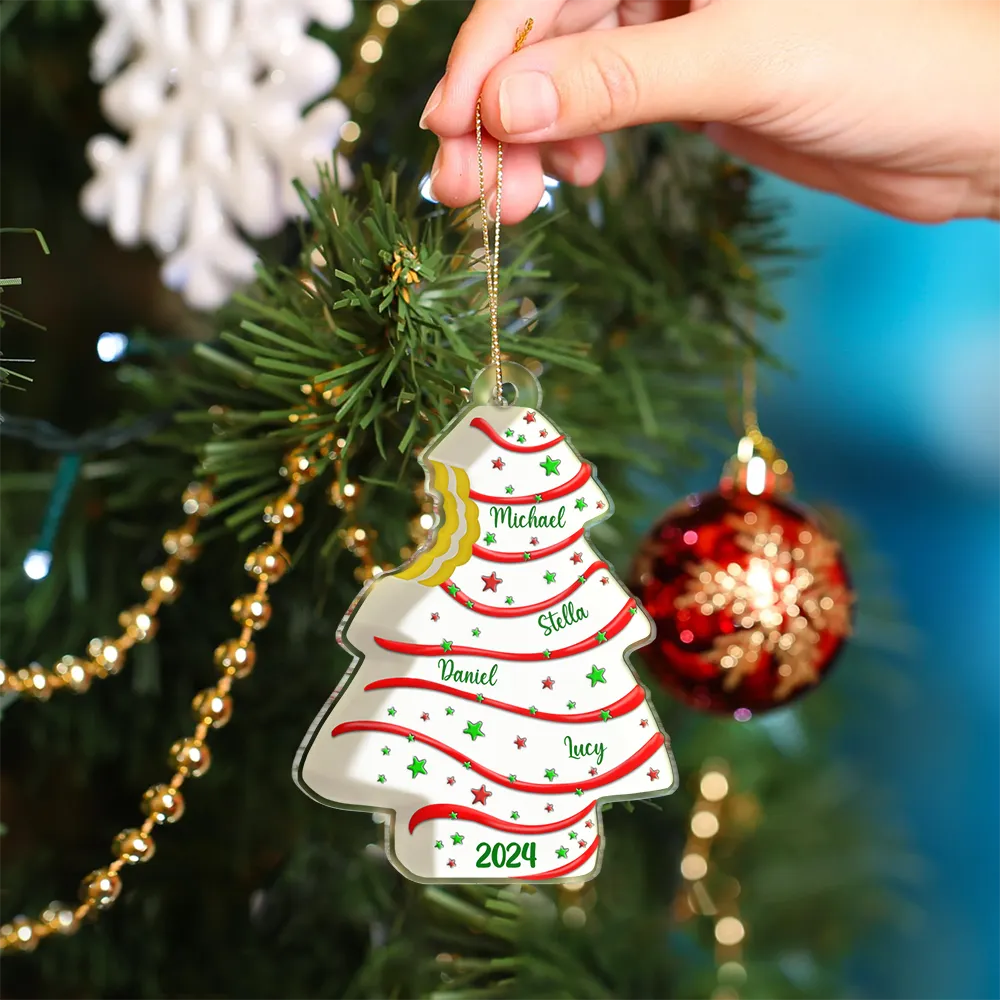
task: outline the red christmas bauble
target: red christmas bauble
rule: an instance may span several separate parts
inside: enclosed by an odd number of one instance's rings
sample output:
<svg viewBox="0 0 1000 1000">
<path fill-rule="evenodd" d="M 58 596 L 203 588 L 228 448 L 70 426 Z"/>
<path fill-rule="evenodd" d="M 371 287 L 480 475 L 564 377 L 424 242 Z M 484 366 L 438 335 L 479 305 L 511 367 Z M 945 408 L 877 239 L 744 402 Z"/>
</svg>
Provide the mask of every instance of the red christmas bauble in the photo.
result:
<svg viewBox="0 0 1000 1000">
<path fill-rule="evenodd" d="M 651 531 L 635 561 L 632 586 L 657 625 L 657 639 L 642 654 L 662 683 L 680 699 L 698 709 L 730 714 L 741 720 L 785 704 L 812 689 L 826 676 L 851 629 L 853 599 L 849 577 L 838 547 L 811 515 L 777 494 L 755 496 L 736 488 L 688 498 L 671 509 Z"/>
</svg>

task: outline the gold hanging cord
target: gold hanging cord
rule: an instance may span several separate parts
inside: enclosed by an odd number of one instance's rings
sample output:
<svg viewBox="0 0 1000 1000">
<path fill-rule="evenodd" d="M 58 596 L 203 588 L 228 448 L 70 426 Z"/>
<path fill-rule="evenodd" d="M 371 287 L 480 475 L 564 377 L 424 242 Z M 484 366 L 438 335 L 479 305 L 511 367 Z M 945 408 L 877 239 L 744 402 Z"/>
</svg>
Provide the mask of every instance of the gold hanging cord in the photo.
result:
<svg viewBox="0 0 1000 1000">
<path fill-rule="evenodd" d="M 483 234 L 490 319 L 491 344 L 490 351 L 490 365 L 495 369 L 495 396 L 498 403 L 503 401 L 502 393 L 503 379 L 499 341 L 498 318 L 499 274 L 503 153 L 501 142 L 497 142 L 497 171 L 494 233 L 491 246 L 487 208 L 482 140 L 482 120 L 481 113 L 482 97 L 477 100 L 476 113 L 476 135 L 479 181 L 480 214 Z M 518 30 L 513 49 L 515 53 L 520 50 L 533 27 L 533 18 L 528 18 L 523 26 Z"/>
</svg>

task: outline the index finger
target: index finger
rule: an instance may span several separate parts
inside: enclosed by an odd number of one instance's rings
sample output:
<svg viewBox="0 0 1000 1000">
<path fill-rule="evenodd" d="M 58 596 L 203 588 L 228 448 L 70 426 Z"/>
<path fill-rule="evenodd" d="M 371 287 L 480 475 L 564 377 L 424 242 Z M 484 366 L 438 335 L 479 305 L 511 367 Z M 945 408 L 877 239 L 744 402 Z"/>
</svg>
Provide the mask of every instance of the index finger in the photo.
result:
<svg viewBox="0 0 1000 1000">
<path fill-rule="evenodd" d="M 567 0 L 478 0 L 460 30 L 451 51 L 445 75 L 432 95 L 422 121 L 442 137 L 455 137 L 471 132 L 475 125 L 475 108 L 488 73 L 502 60 L 511 54 L 518 32 L 530 16 L 534 20 L 533 28 L 526 41 L 527 45 L 546 37 Z M 432 107 L 435 96 L 440 102 Z"/>
</svg>

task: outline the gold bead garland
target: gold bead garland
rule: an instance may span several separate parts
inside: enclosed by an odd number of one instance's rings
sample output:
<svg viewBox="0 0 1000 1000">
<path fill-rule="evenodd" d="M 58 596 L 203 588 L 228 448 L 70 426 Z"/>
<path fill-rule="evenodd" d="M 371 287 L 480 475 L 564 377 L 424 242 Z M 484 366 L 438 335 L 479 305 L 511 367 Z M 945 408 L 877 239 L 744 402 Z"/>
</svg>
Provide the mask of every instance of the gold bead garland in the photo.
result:
<svg viewBox="0 0 1000 1000">
<path fill-rule="evenodd" d="M 362 484 L 345 479 L 343 472 L 343 457 L 347 444 L 346 440 L 329 433 L 321 438 L 317 446 L 321 455 L 331 460 L 333 471 L 333 478 L 327 492 L 328 502 L 348 515 L 352 515 L 362 495 Z M 372 548 L 378 532 L 369 527 L 360 525 L 348 517 L 345 524 L 338 530 L 338 536 L 344 547 L 358 559 L 360 564 L 355 571 L 355 577 L 358 582 L 364 582 L 392 568 L 392 564 L 379 564 L 373 555 Z M 295 420 L 308 419 L 321 400 L 331 404 L 348 388 L 343 384 L 324 388 L 322 383 L 306 383 L 299 388 L 307 398 L 306 411 L 298 415 Z M 263 560 L 266 555 L 259 549 L 261 553 L 257 561 Z M 263 572 L 271 572 L 265 567 Z"/>
<path fill-rule="evenodd" d="M 68 689 L 78 693 L 87 692 L 94 678 L 102 679 L 119 673 L 124 666 L 126 653 L 136 643 L 148 642 L 156 633 L 158 626 L 157 615 L 162 605 L 172 603 L 181 591 L 177 578 L 182 565 L 193 562 L 201 552 L 196 542 L 196 532 L 203 518 L 209 511 L 214 500 L 211 485 L 193 481 L 182 494 L 182 508 L 188 516 L 183 525 L 165 532 L 162 543 L 168 558 L 164 565 L 148 570 L 142 577 L 142 587 L 149 595 L 145 601 L 121 612 L 117 619 L 123 631 L 117 638 L 101 637 L 92 639 L 87 648 L 89 659 L 65 655 L 49 671 L 36 663 L 12 672 L 0 660 L 0 694 L 17 693 L 46 702 L 55 690 Z"/>
<path fill-rule="evenodd" d="M 746 936 L 746 926 L 740 915 L 739 903 L 740 887 L 738 882 L 713 869 L 711 855 L 713 843 L 722 828 L 722 821 L 734 819 L 739 806 L 731 792 L 727 764 L 720 760 L 709 760 L 704 763 L 698 779 L 698 793 L 690 815 L 687 840 L 682 854 L 680 869 L 684 881 L 675 901 L 675 914 L 679 923 L 696 916 L 709 916 L 713 921 L 717 986 L 711 995 L 712 1000 L 739 1000 L 738 988 L 747 980 L 743 961 L 743 942 Z M 751 799 L 743 799 L 743 821 L 752 820 L 757 808 Z"/>
<path fill-rule="evenodd" d="M 280 472 L 289 481 L 285 492 L 265 508 L 262 520 L 273 530 L 270 542 L 249 554 L 245 565 L 248 573 L 256 582 L 255 592 L 238 597 L 232 605 L 233 616 L 241 628 L 239 637 L 220 644 L 214 652 L 214 662 L 221 675 L 215 686 L 199 692 L 191 702 L 196 724 L 193 734 L 177 740 L 170 748 L 168 762 L 174 773 L 168 784 L 154 784 L 143 794 L 141 807 L 146 817 L 141 827 L 123 830 L 112 841 L 113 862 L 86 875 L 80 886 L 81 903 L 75 908 L 53 901 L 36 919 L 21 915 L 0 927 L 0 950 L 33 951 L 40 941 L 53 934 L 73 934 L 85 917 L 112 907 L 122 888 L 120 872 L 125 865 L 147 862 L 156 851 L 152 831 L 155 826 L 177 822 L 184 814 L 185 804 L 180 790 L 186 779 L 199 777 L 210 768 L 211 756 L 206 740 L 209 730 L 227 724 L 233 708 L 230 693 L 233 681 L 248 676 L 255 663 L 255 650 L 251 639 L 254 632 L 266 626 L 270 616 L 269 585 L 279 579 L 291 562 L 282 545 L 284 536 L 301 525 L 303 512 L 297 496 L 302 485 L 316 476 L 319 456 L 313 456 L 298 448 L 286 454 Z M 185 510 L 190 516 L 176 541 L 189 553 L 193 547 L 194 525 L 190 524 L 191 516 L 206 514 L 210 498 L 189 511 L 190 488 L 185 494 Z"/>
</svg>

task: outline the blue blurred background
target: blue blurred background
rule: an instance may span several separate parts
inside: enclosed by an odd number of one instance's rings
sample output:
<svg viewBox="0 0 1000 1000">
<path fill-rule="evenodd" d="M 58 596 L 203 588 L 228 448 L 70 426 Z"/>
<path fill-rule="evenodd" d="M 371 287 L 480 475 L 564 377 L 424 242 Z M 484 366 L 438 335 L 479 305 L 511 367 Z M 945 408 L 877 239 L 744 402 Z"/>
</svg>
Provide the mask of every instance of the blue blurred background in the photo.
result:
<svg viewBox="0 0 1000 1000">
<path fill-rule="evenodd" d="M 887 711 L 887 699 L 857 699 L 843 725 L 845 750 L 876 788 L 892 789 L 887 806 L 926 867 L 911 895 L 920 916 L 863 962 L 869 994 L 881 997 L 994 998 L 1000 996 L 998 894 L 1000 884 L 997 762 L 1000 758 L 1000 666 L 998 662 L 1000 586 L 1000 228 L 989 222 L 960 222 L 938 227 L 912 225 L 769 179 L 764 191 L 787 202 L 789 244 L 812 252 L 775 291 L 787 313 L 787 322 L 765 336 L 793 373 L 766 378 L 760 403 L 761 425 L 790 461 L 801 500 L 842 508 L 888 566 L 887 580 L 914 635 L 901 658 L 905 694 L 898 710 Z"/>
</svg>

